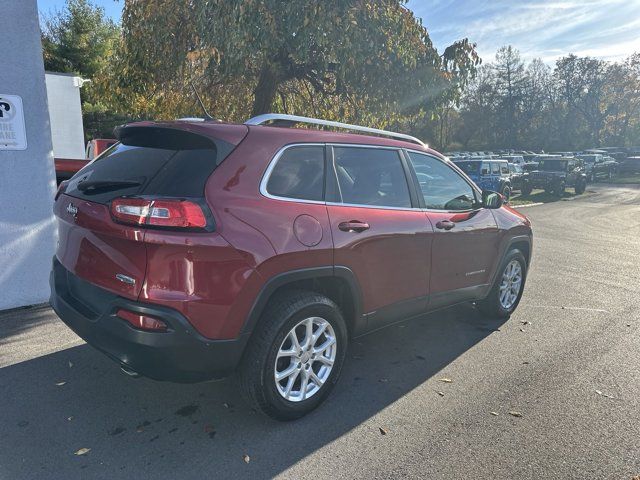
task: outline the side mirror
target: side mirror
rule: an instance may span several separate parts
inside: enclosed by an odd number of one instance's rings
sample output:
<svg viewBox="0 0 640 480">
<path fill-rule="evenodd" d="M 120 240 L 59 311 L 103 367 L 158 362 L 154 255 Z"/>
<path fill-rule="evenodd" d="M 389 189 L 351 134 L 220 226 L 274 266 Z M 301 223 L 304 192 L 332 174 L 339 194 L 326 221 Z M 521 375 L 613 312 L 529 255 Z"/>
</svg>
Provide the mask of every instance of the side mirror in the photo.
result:
<svg viewBox="0 0 640 480">
<path fill-rule="evenodd" d="M 500 193 L 488 190 L 483 190 L 482 195 L 482 207 L 490 209 L 498 209 L 503 205 L 504 201 L 503 197 Z"/>
</svg>

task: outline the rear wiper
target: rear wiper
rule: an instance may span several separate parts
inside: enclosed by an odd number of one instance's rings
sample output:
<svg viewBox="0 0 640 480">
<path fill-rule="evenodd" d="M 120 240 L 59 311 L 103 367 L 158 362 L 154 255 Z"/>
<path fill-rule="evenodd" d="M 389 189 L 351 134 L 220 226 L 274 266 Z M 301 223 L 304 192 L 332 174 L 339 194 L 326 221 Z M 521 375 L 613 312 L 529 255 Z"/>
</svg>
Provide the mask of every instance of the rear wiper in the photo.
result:
<svg viewBox="0 0 640 480">
<path fill-rule="evenodd" d="M 142 183 L 138 181 L 131 181 L 109 180 L 97 180 L 93 181 L 82 181 L 77 185 L 77 189 L 83 192 L 88 193 L 98 190 L 108 190 L 133 187 L 141 185 Z"/>
</svg>

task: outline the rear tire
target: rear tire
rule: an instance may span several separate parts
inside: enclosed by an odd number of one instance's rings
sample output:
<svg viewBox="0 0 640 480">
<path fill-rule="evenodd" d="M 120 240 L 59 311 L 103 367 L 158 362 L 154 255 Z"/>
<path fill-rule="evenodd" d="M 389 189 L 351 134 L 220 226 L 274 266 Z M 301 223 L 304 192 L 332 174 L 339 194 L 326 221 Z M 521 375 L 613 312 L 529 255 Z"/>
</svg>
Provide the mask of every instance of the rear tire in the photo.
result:
<svg viewBox="0 0 640 480">
<path fill-rule="evenodd" d="M 586 181 L 582 179 L 578 179 L 576 183 L 575 188 L 575 194 L 580 195 L 584 193 L 586 189 Z"/>
<path fill-rule="evenodd" d="M 252 336 L 238 372 L 241 391 L 248 403 L 272 418 L 283 421 L 298 419 L 318 407 L 330 393 L 338 379 L 346 354 L 348 338 L 346 325 L 338 306 L 327 297 L 314 292 L 296 290 L 286 292 L 271 301 L 262 315 L 258 326 Z M 330 343 L 332 338 L 336 342 L 321 353 L 315 353 L 324 345 Z M 311 323 L 311 343 L 307 342 L 309 331 L 306 326 Z M 283 375 L 292 372 L 277 382 L 276 374 Z M 314 335 L 318 335 L 317 343 L 313 342 Z M 332 348 L 330 354 L 325 358 L 326 352 Z M 295 350 L 301 354 L 290 354 Z M 325 329 L 320 333 L 321 325 Z"/>
<path fill-rule="evenodd" d="M 485 316 L 493 318 L 507 318 L 514 312 L 518 305 L 523 292 L 526 278 L 527 266 L 524 255 L 518 249 L 512 249 L 507 254 L 501 263 L 494 283 L 489 293 L 486 298 L 477 303 L 477 307 Z M 517 292 L 508 288 L 515 285 L 512 281 L 508 281 L 509 273 L 508 269 L 513 269 L 512 273 L 516 274 L 519 268 L 519 283 Z M 505 289 L 508 290 L 509 298 L 506 298 Z M 518 267 L 514 266 L 516 262 Z"/>
<path fill-rule="evenodd" d="M 521 189 L 521 193 L 526 196 L 530 195 L 532 191 L 532 187 L 529 182 L 524 182 Z"/>
</svg>

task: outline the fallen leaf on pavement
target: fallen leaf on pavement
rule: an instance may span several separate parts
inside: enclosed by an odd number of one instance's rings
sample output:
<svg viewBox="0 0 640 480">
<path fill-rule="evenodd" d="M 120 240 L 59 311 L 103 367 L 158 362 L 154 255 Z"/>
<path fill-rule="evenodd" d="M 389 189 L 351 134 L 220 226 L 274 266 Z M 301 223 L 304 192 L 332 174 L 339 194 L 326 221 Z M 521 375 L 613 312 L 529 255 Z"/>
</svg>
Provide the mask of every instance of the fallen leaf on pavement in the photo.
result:
<svg viewBox="0 0 640 480">
<path fill-rule="evenodd" d="M 244 462 L 248 464 L 250 461 L 250 456 L 246 454 L 244 454 L 243 458 Z"/>
<path fill-rule="evenodd" d="M 382 378 L 378 380 L 380 381 L 378 382 L 384 383 L 388 382 L 388 379 L 386 378 Z"/>
<path fill-rule="evenodd" d="M 453 381 L 453 380 L 449 378 L 443 377 L 438 380 L 444 383 L 452 383 Z"/>
<path fill-rule="evenodd" d="M 531 325 L 531 323 L 532 322 L 528 321 L 524 320 L 526 321 L 520 321 L 521 324 L 526 325 Z"/>
<path fill-rule="evenodd" d="M 70 361 L 68 362 L 69 368 L 72 368 L 73 367 L 73 363 Z"/>
<path fill-rule="evenodd" d="M 386 435 L 387 434 L 387 430 L 385 428 L 381 427 L 379 427 L 379 430 L 382 435 Z"/>
<path fill-rule="evenodd" d="M 62 386 L 66 384 L 66 381 L 59 381 L 61 382 L 56 382 L 55 385 L 58 386 Z"/>
<path fill-rule="evenodd" d="M 610 395 L 606 394 L 599 390 L 595 390 L 595 392 L 599 395 L 604 396 L 606 398 L 614 399 L 614 397 Z"/>
<path fill-rule="evenodd" d="M 519 418 L 523 416 L 521 412 L 515 411 L 510 411 L 509 414 L 515 417 L 517 417 Z"/>
<path fill-rule="evenodd" d="M 520 329 L 519 328 L 520 332 L 525 332 L 525 330 L 521 328 Z"/>
<path fill-rule="evenodd" d="M 68 421 L 72 421 L 74 417 L 73 416 L 69 416 L 67 419 Z"/>
<path fill-rule="evenodd" d="M 92 449 L 88 448 L 82 448 L 78 450 L 73 454 L 79 456 L 87 454 Z"/>
<path fill-rule="evenodd" d="M 444 396 L 445 395 L 444 392 L 440 391 L 435 392 L 440 396 Z"/>
<path fill-rule="evenodd" d="M 494 416 L 496 416 L 500 415 L 496 412 L 493 411 L 489 413 Z"/>
</svg>

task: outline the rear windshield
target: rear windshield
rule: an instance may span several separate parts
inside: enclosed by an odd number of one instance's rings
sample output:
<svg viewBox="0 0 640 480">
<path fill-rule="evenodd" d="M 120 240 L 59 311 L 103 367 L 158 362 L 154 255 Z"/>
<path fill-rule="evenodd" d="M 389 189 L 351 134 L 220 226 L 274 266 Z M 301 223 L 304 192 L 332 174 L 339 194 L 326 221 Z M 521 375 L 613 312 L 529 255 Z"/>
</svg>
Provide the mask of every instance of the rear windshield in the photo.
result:
<svg viewBox="0 0 640 480">
<path fill-rule="evenodd" d="M 567 166 L 567 162 L 559 160 L 541 160 L 539 163 L 539 169 L 545 171 L 565 171 Z"/>
<path fill-rule="evenodd" d="M 100 203 L 106 203 L 116 197 L 127 195 L 151 195 L 179 197 L 203 197 L 206 180 L 232 147 L 224 142 L 217 143 L 199 135 L 177 130 L 150 128 L 139 128 L 137 134 L 127 136 L 119 143 L 107 150 L 72 178 L 66 190 L 68 195 Z M 223 155 L 220 155 L 218 145 L 222 145 Z"/>
<path fill-rule="evenodd" d="M 480 164 L 480 162 L 455 162 L 456 167 L 457 166 L 466 173 L 469 174 L 477 174 L 479 170 Z"/>
</svg>

